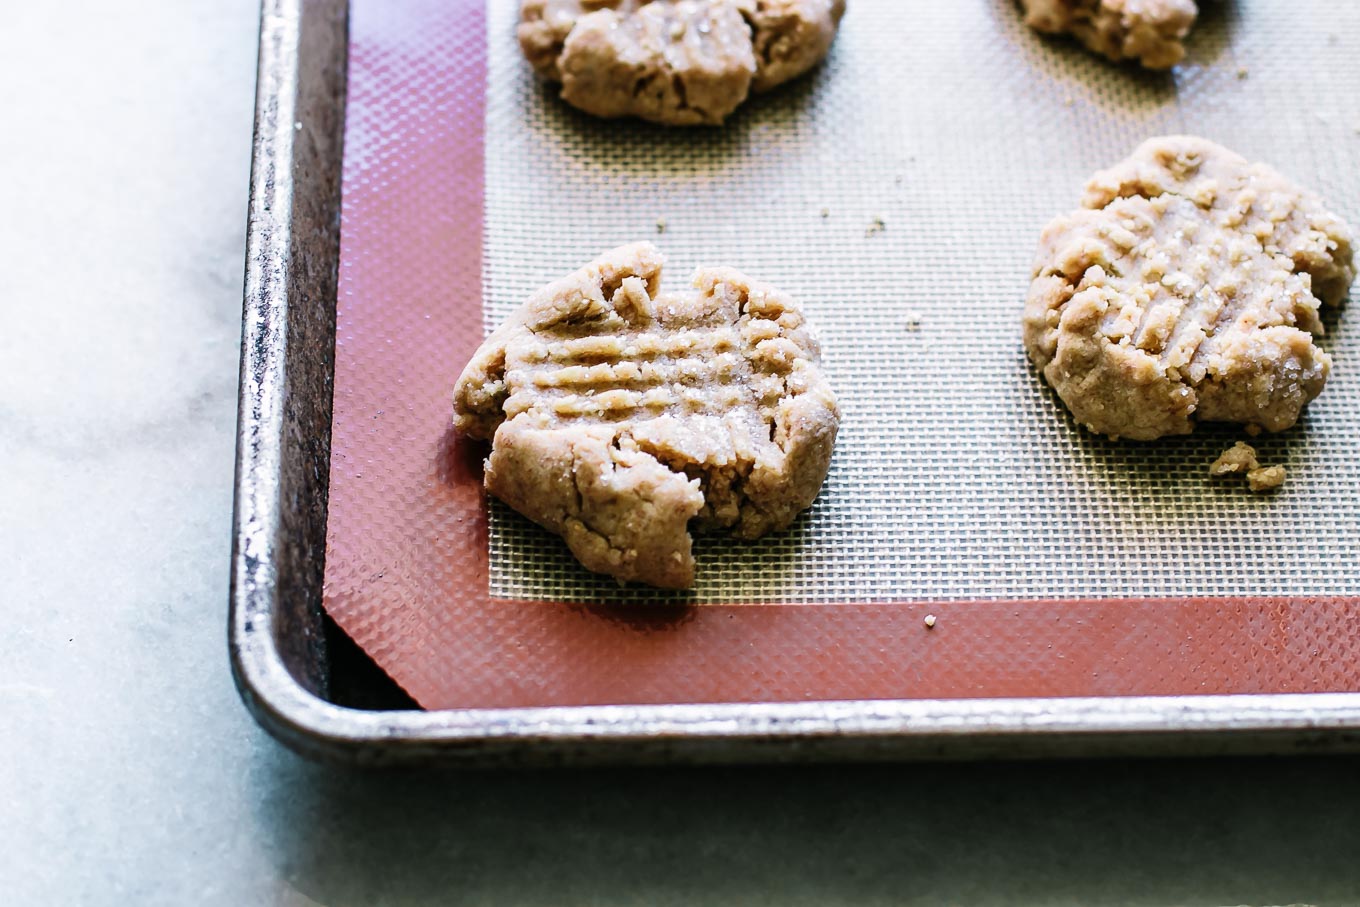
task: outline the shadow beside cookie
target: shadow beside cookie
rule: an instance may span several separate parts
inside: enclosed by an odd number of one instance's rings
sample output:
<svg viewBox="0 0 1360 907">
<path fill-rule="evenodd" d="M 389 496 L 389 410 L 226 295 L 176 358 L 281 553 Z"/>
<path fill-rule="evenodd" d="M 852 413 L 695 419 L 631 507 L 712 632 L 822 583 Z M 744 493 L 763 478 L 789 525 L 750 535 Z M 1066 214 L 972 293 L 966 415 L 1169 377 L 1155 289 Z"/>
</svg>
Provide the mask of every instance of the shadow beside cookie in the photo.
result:
<svg viewBox="0 0 1360 907">
<path fill-rule="evenodd" d="M 824 64 L 806 75 L 766 93 L 751 95 L 721 126 L 667 126 L 632 118 L 604 119 L 581 111 L 560 99 L 560 86 L 535 79 L 527 126 L 546 152 L 569 156 L 576 165 L 614 173 L 625 172 L 637 179 L 661 179 L 721 172 L 740 159 L 759 159 L 759 146 L 768 139 L 769 131 L 790 128 L 801 118 L 807 116 L 829 67 Z"/>
<path fill-rule="evenodd" d="M 1187 55 L 1181 65 L 1207 67 L 1217 64 L 1223 55 L 1231 46 L 1234 33 L 1237 25 L 1238 11 L 1233 0 L 1200 0 L 1198 18 L 1186 40 Z"/>
<path fill-rule="evenodd" d="M 440 439 L 436 454 L 435 473 L 440 482 L 449 486 L 461 486 L 474 485 L 480 489 L 483 482 L 484 459 L 489 451 L 489 444 L 463 436 L 450 424 Z"/>
<path fill-rule="evenodd" d="M 1032 75 L 1047 74 L 1054 84 L 1038 83 L 1027 87 L 1041 91 L 1057 89 L 1061 94 L 1063 102 L 1069 105 L 1079 97 L 1113 113 L 1134 114 L 1145 118 L 1173 107 L 1177 101 L 1181 67 L 1209 67 L 1230 44 L 1231 18 L 1218 3 L 1205 4 L 1198 22 L 1186 39 L 1186 59 L 1175 68 L 1167 70 L 1150 70 L 1135 61 L 1113 61 L 1087 48 L 1075 36 L 1043 34 L 1025 25 L 1020 4 L 1014 0 L 994 0 L 993 5 L 998 24 L 996 39 L 1011 48 Z"/>
<path fill-rule="evenodd" d="M 590 572 L 577 561 L 560 537 L 529 521 L 497 500 L 488 499 L 492 557 L 500 564 L 492 567 L 493 596 L 533 601 L 545 600 L 571 603 L 600 618 L 631 623 L 636 616 L 644 630 L 653 621 L 677 623 L 686 609 L 707 604 L 749 605 L 797 599 L 798 568 L 812 533 L 812 511 L 801 513 L 790 528 L 753 541 L 736 540 L 723 531 L 693 532 L 697 582 L 690 590 L 664 590 L 637 583 L 622 584 L 611 577 Z"/>
<path fill-rule="evenodd" d="M 1209 466 L 1227 449 L 1244 440 L 1257 450 L 1262 465 L 1290 465 L 1298 462 L 1307 444 L 1309 414 L 1306 409 L 1298 424 L 1283 432 L 1250 436 L 1244 426 L 1228 423 L 1199 423 L 1190 435 L 1170 436 L 1152 441 L 1112 440 L 1080 425 L 1050 385 L 1030 365 L 1027 370 L 1035 386 L 1034 393 L 1041 395 L 1053 417 L 1053 431 L 1060 433 L 1069 449 L 1073 467 L 1100 481 L 1115 502 L 1122 502 L 1139 521 L 1181 521 L 1185 507 L 1197 502 L 1246 506 L 1266 505 L 1274 496 L 1251 494 L 1241 480 L 1216 480 L 1210 477 Z"/>
</svg>

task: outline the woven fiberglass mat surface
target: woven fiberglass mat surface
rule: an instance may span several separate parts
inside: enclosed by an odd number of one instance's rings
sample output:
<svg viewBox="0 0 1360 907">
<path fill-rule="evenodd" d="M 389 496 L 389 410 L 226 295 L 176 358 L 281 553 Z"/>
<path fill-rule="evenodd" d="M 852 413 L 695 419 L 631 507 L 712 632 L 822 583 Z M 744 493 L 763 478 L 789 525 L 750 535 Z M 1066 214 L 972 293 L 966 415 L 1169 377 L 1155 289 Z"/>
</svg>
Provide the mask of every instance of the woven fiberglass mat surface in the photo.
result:
<svg viewBox="0 0 1360 907">
<path fill-rule="evenodd" d="M 1187 132 L 1203 135 L 1280 170 L 1320 194 L 1353 225 L 1360 216 L 1360 2 L 1209 2 L 1189 41 L 1189 58 L 1169 76 L 1109 64 L 1068 41 L 1041 38 L 1026 29 L 1012 0 L 961 0 L 947 3 L 853 0 L 830 59 L 814 76 L 748 104 L 722 129 L 680 131 L 592 120 L 557 101 L 527 70 L 515 41 L 516 3 L 492 4 L 489 22 L 485 261 L 488 329 L 538 287 L 618 243 L 652 238 L 669 257 L 668 286 L 681 287 L 699 265 L 731 265 L 794 294 L 821 330 L 827 371 L 842 400 L 844 420 L 833 467 L 815 509 L 789 532 L 750 545 L 716 537 L 699 541 L 697 601 L 832 602 L 943 599 L 1360 593 L 1360 327 L 1355 316 L 1329 321 L 1334 377 L 1295 430 L 1255 442 L 1263 462 L 1288 466 L 1290 482 L 1276 497 L 1252 497 L 1243 486 L 1210 484 L 1206 467 L 1242 433 L 1224 426 L 1153 444 L 1110 443 L 1079 428 L 1025 360 L 1017 326 L 1040 230 L 1049 219 L 1076 206 L 1084 181 L 1152 135 Z M 571 601 L 621 597 L 617 585 L 579 570 L 562 544 L 500 505 L 491 508 L 491 591 L 494 596 Z"/>
</svg>

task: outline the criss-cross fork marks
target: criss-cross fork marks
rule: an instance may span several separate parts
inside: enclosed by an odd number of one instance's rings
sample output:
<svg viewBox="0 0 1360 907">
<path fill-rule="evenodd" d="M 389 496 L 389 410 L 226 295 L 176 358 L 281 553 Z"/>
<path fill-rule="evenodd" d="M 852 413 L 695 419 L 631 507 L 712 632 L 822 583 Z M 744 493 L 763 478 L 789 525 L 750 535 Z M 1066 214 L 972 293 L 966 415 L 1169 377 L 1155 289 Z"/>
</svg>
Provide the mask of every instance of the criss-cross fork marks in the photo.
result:
<svg viewBox="0 0 1360 907">
<path fill-rule="evenodd" d="M 818 371 L 819 347 L 796 304 L 775 289 L 754 282 L 732 269 L 700 269 L 688 293 L 660 293 L 663 257 L 648 243 L 618 248 L 533 295 L 479 350 L 462 374 L 454 395 L 459 428 L 494 442 L 485 472 L 487 489 L 521 513 L 562 535 L 581 562 L 593 570 L 674 589 L 692 585 L 694 568 L 690 528 L 723 529 L 750 539 L 785 527 L 814 500 L 828 469 L 839 418 L 836 400 Z"/>
<path fill-rule="evenodd" d="M 1120 200 L 1104 212 L 1119 219 L 1102 225 L 1098 259 L 1109 271 L 1092 280 L 1084 276 L 1081 284 L 1103 285 L 1114 291 L 1100 330 L 1109 342 L 1133 347 L 1157 359 L 1163 371 L 1172 379 L 1196 385 L 1217 372 L 1216 360 L 1222 348 L 1240 343 L 1254 331 L 1276 327 L 1293 328 L 1316 335 L 1324 331 L 1306 278 L 1293 272 L 1290 263 L 1267 252 L 1256 238 L 1223 229 L 1202 209 L 1185 200 L 1165 198 Z M 1194 245 L 1181 245 L 1182 240 L 1192 240 Z"/>
<path fill-rule="evenodd" d="M 794 341 L 784 336 L 780 324 L 767 318 L 752 318 L 735 324 L 696 326 L 668 332 L 608 333 L 562 339 L 542 333 L 512 361 L 507 361 L 505 416 L 510 419 L 532 410 L 558 423 L 619 422 L 663 416 L 719 415 L 748 409 L 764 423 L 771 423 L 796 361 L 807 356 Z"/>
<path fill-rule="evenodd" d="M 1323 331 L 1318 306 L 1341 299 L 1355 272 L 1349 228 L 1318 201 L 1263 165 L 1253 165 L 1227 150 L 1195 137 L 1171 136 L 1145 142 L 1129 159 L 1095 176 L 1087 186 L 1082 208 L 1051 223 L 1044 234 L 1024 317 L 1025 343 L 1034 361 L 1080 421 L 1098 434 L 1144 440 L 1191 432 L 1196 421 L 1238 422 L 1280 432 L 1295 424 L 1304 406 L 1324 389 L 1332 361 L 1314 341 Z"/>
</svg>

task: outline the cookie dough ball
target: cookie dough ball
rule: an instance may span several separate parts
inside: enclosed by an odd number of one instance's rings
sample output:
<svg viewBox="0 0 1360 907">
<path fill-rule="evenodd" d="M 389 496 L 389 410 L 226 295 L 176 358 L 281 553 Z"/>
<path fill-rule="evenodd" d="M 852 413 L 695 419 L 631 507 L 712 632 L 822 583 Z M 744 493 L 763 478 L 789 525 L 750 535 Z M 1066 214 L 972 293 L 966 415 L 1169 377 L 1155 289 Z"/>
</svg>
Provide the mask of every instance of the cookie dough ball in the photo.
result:
<svg viewBox="0 0 1360 907">
<path fill-rule="evenodd" d="M 1125 161 L 1091 179 L 1080 210 L 1052 221 L 1043 234 L 1024 313 L 1024 343 L 1032 359 L 1079 421 L 1092 431 L 1112 437 L 1146 440 L 1192 432 L 1197 421 L 1235 422 L 1277 432 L 1295 425 L 1303 408 L 1323 390 L 1332 362 L 1313 340 L 1323 333 L 1318 306 L 1340 304 L 1355 276 L 1352 235 L 1346 223 L 1274 170 L 1201 138 L 1174 136 L 1148 140 Z"/>
<path fill-rule="evenodd" d="M 753 91 L 766 91 L 807 72 L 827 55 L 845 7 L 844 0 L 523 0 L 518 35 L 524 55 L 543 78 L 562 84 L 562 98 L 588 113 L 607 118 L 631 116 L 669 125 L 720 125 Z"/>
<path fill-rule="evenodd" d="M 689 293 L 661 293 L 662 255 L 644 242 L 617 249 L 536 293 L 488 339 L 465 369 L 455 391 L 455 423 L 463 433 L 494 442 L 485 475 L 487 489 L 522 514 L 563 537 L 582 565 L 597 572 L 667 588 L 687 588 L 695 580 L 689 528 L 726 530 L 748 540 L 785 528 L 815 500 L 827 472 L 840 420 L 836 398 L 820 372 L 820 347 L 796 304 L 777 290 L 729 269 L 700 269 Z"/>
<path fill-rule="evenodd" d="M 1185 56 L 1183 40 L 1196 20 L 1198 9 L 1194 0 L 1021 0 L 1026 24 L 1043 33 L 1073 35 L 1090 49 L 1114 61 L 1137 60 L 1144 66 L 1153 69 L 1171 68 Z"/>
</svg>

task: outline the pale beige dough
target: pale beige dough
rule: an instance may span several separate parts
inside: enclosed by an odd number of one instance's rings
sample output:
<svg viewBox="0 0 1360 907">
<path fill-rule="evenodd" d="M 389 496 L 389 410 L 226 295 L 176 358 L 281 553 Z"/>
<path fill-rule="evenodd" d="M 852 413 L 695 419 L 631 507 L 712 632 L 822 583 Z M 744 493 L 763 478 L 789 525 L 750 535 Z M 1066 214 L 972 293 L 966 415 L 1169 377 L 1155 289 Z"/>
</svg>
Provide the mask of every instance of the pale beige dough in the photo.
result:
<svg viewBox="0 0 1360 907">
<path fill-rule="evenodd" d="M 746 540 L 785 528 L 815 500 L 827 472 L 839 423 L 838 401 L 820 372 L 820 347 L 796 304 L 777 290 L 729 269 L 700 269 L 689 293 L 660 293 L 663 258 L 653 245 L 642 243 L 619 248 L 536 293 L 487 339 L 461 375 L 455 391 L 456 425 L 463 433 L 494 442 L 485 473 L 487 490 L 527 517 L 561 535 L 582 564 L 596 572 L 667 588 L 688 588 L 695 580 L 689 528 L 728 530 Z"/>
<path fill-rule="evenodd" d="M 1114 61 L 1136 60 L 1149 69 L 1164 69 L 1173 66 L 1185 56 L 1183 41 L 1197 18 L 1198 10 L 1195 0 L 1020 0 L 1025 13 L 1026 24 L 1043 33 L 1072 35 L 1092 50 Z"/>
<path fill-rule="evenodd" d="M 1218 478 L 1239 475 L 1244 475 L 1259 468 L 1256 449 L 1244 442 L 1239 441 L 1231 448 L 1227 450 L 1217 458 L 1210 468 L 1211 477 Z"/>
<path fill-rule="evenodd" d="M 1256 493 L 1263 493 L 1273 491 L 1283 486 L 1287 477 L 1287 469 L 1282 466 L 1263 467 L 1258 462 L 1256 449 L 1243 442 L 1237 442 L 1234 446 L 1223 453 L 1210 467 L 1210 475 L 1215 478 L 1244 477 L 1250 490 Z"/>
<path fill-rule="evenodd" d="M 1313 342 L 1323 331 L 1318 305 L 1341 303 L 1355 275 L 1350 228 L 1314 197 L 1272 170 L 1198 137 L 1176 136 L 1148 140 L 1127 160 L 1095 176 L 1087 186 L 1082 209 L 1054 221 L 1044 230 L 1023 317 L 1025 345 L 1034 362 L 1081 424 L 1109 437 L 1145 440 L 1191 432 L 1198 421 L 1237 422 L 1275 432 L 1294 426 L 1303 408 L 1324 389 L 1332 359 Z"/>
<path fill-rule="evenodd" d="M 1287 478 L 1287 470 L 1282 465 L 1251 470 L 1247 475 L 1248 486 L 1252 492 L 1259 493 L 1274 491 L 1283 486 Z"/>
<path fill-rule="evenodd" d="M 827 55 L 845 8 L 845 0 L 522 0 L 518 38 L 526 58 L 545 79 L 562 84 L 562 98 L 574 106 L 600 117 L 632 116 L 669 125 L 720 125 L 753 91 L 766 91 L 807 72 Z"/>
</svg>

